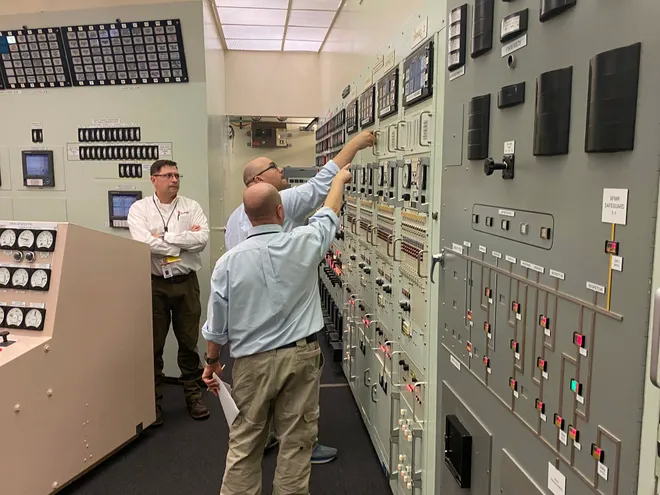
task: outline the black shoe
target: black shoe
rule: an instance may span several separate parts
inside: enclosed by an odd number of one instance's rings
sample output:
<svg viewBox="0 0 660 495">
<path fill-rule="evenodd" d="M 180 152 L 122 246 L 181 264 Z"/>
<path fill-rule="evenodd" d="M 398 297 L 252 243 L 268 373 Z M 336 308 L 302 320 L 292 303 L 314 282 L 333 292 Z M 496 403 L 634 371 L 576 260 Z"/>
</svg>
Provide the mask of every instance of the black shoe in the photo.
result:
<svg viewBox="0 0 660 495">
<path fill-rule="evenodd" d="M 154 422 L 151 426 L 155 427 L 162 426 L 163 424 L 162 410 L 161 406 L 157 404 L 156 407 L 156 418 Z"/>
<path fill-rule="evenodd" d="M 188 412 L 193 419 L 198 420 L 202 420 L 206 419 L 210 416 L 210 412 L 200 398 L 188 400 L 187 405 Z"/>
</svg>

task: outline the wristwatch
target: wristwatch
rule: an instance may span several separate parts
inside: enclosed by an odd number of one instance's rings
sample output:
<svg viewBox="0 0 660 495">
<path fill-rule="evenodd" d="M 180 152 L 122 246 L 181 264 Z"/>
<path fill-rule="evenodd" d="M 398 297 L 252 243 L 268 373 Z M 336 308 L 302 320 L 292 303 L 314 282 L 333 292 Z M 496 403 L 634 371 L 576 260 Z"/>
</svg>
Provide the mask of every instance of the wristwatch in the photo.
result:
<svg viewBox="0 0 660 495">
<path fill-rule="evenodd" d="M 205 352 L 204 356 L 204 360 L 205 358 L 206 365 L 212 365 L 218 363 L 220 358 L 219 359 L 219 354 L 217 357 L 213 358 L 209 358 Z"/>
</svg>

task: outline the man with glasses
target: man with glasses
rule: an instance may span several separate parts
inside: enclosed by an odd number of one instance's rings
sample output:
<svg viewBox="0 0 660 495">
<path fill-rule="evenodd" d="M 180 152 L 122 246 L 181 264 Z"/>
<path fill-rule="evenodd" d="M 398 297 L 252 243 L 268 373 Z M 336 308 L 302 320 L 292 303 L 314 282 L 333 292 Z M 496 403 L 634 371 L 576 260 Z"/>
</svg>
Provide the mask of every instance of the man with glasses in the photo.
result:
<svg viewBox="0 0 660 495">
<path fill-rule="evenodd" d="M 181 179 L 176 162 L 168 160 L 156 160 L 151 167 L 150 174 L 155 193 L 134 203 L 129 210 L 128 223 L 132 239 L 149 244 L 151 251 L 153 334 L 156 405 L 156 425 L 162 424 L 162 413 L 163 349 L 171 323 L 178 343 L 178 360 L 187 408 L 191 417 L 198 420 L 208 418 L 210 414 L 201 397 L 201 388 L 198 383 L 202 372 L 197 347 L 199 324 L 201 314 L 200 293 L 196 272 L 202 265 L 200 253 L 207 245 L 209 234 L 208 221 L 199 204 L 194 200 L 178 195 Z"/>
<path fill-rule="evenodd" d="M 243 173 L 243 181 L 247 188 L 260 183 L 269 183 L 280 192 L 284 215 L 282 226 L 283 231 L 287 232 L 306 223 L 307 218 L 319 207 L 328 194 L 333 179 L 340 169 L 348 167 L 359 150 L 375 145 L 375 135 L 369 131 L 363 131 L 348 142 L 341 151 L 312 178 L 304 184 L 291 189 L 282 169 L 269 158 L 265 157 L 256 158 L 245 165 Z M 225 248 L 228 251 L 246 239 L 253 226 L 245 212 L 244 205 L 240 204 L 232 213 L 226 223 Z M 316 443 L 312 453 L 312 464 L 321 464 L 330 462 L 337 457 L 337 449 Z M 266 448 L 274 446 L 277 442 L 273 431 L 271 429 Z"/>
</svg>

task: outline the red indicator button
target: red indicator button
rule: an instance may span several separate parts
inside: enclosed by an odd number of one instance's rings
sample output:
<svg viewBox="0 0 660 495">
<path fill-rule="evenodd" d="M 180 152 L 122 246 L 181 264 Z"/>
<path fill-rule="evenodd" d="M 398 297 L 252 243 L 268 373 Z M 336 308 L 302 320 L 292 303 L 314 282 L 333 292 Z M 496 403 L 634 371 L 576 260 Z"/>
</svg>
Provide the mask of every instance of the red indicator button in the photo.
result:
<svg viewBox="0 0 660 495">
<path fill-rule="evenodd" d="M 547 371 L 547 361 L 543 359 L 540 357 L 538 357 L 537 360 L 537 367 L 543 371 Z"/>
<path fill-rule="evenodd" d="M 597 444 L 592 444 L 591 449 L 591 454 L 593 458 L 600 462 L 603 462 L 604 458 L 604 450 L 596 445 Z"/>
<path fill-rule="evenodd" d="M 573 341 L 576 346 L 583 348 L 586 346 L 586 337 L 582 334 L 574 331 L 573 336 Z"/>
<path fill-rule="evenodd" d="M 568 435 L 573 441 L 578 442 L 579 442 L 579 432 L 576 428 L 571 425 L 569 425 L 568 430 Z"/>
<path fill-rule="evenodd" d="M 521 306 L 519 302 L 514 301 L 513 303 L 512 301 L 512 311 L 515 313 L 520 314 Z"/>
<path fill-rule="evenodd" d="M 539 399 L 536 399 L 535 402 L 535 408 L 542 414 L 546 413 L 545 412 L 545 403 Z"/>
<path fill-rule="evenodd" d="M 540 315 L 539 318 L 539 324 L 542 328 L 549 329 L 550 327 L 550 318 L 544 315 Z"/>
<path fill-rule="evenodd" d="M 518 390 L 517 389 L 517 380 L 513 379 L 515 378 L 510 377 L 509 380 L 509 387 L 514 391 Z"/>
<path fill-rule="evenodd" d="M 554 422 L 555 426 L 562 430 L 564 429 L 564 418 L 555 413 L 554 416 Z"/>
</svg>

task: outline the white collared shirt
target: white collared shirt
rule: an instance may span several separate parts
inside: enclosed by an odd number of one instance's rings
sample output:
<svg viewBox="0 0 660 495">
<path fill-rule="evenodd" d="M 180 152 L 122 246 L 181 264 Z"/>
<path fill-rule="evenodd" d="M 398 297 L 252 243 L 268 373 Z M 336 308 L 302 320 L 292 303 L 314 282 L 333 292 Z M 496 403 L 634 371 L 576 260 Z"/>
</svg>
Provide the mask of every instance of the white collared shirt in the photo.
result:
<svg viewBox="0 0 660 495">
<path fill-rule="evenodd" d="M 128 226 L 133 239 L 148 244 L 151 250 L 151 271 L 154 275 L 163 276 L 163 264 L 167 258 L 180 258 L 180 260 L 168 263 L 172 270 L 172 275 L 183 275 L 200 269 L 202 265 L 200 253 L 206 246 L 209 236 L 208 221 L 199 204 L 194 200 L 178 195 L 172 203 L 166 204 L 160 202 L 155 194 L 135 202 L 131 207 L 128 216 Z M 199 225 L 201 230 L 194 232 L 190 230 L 193 225 Z M 153 237 L 154 233 L 161 237 Z"/>
</svg>

